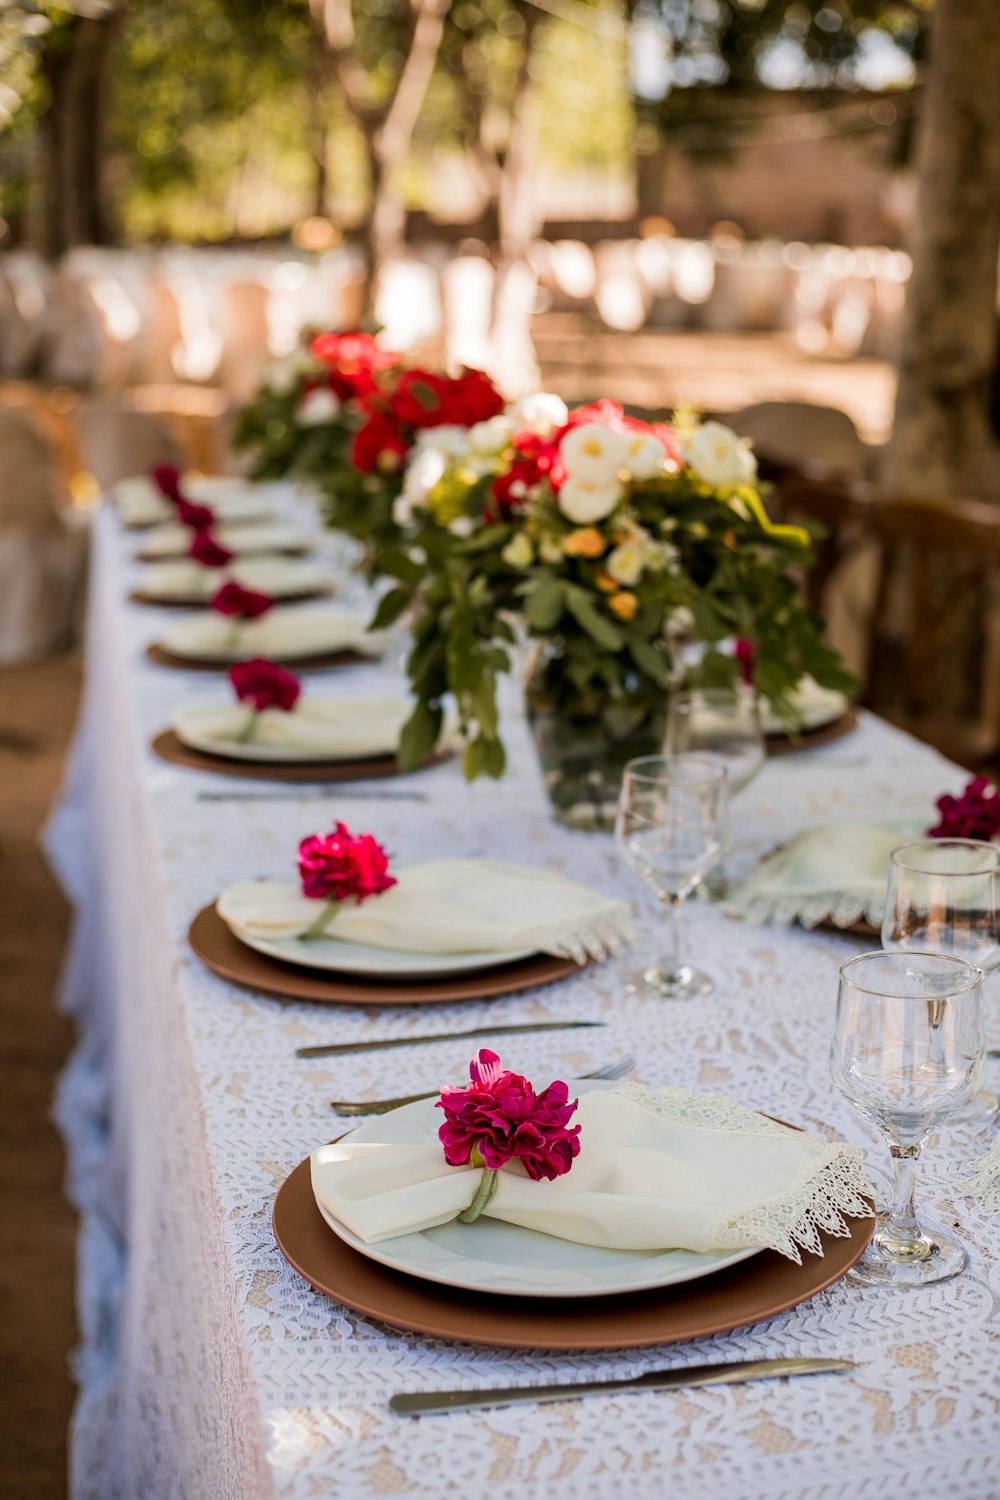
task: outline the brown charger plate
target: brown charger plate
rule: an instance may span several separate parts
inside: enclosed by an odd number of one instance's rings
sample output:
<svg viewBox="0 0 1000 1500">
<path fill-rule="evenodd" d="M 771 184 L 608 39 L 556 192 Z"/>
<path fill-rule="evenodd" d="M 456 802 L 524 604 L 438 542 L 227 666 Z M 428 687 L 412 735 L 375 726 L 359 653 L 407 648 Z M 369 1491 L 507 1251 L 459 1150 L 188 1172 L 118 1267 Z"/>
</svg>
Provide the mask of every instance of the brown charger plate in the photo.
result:
<svg viewBox="0 0 1000 1500">
<path fill-rule="evenodd" d="M 856 710 L 849 708 L 837 718 L 830 722 L 810 730 L 805 730 L 794 736 L 788 733 L 768 734 L 765 739 L 766 751 L 769 756 L 778 756 L 818 747 L 835 741 L 852 732 L 857 726 L 858 720 Z"/>
<path fill-rule="evenodd" d="M 354 1310 L 398 1329 L 492 1347 L 592 1351 L 673 1343 L 737 1329 L 770 1318 L 816 1295 L 844 1275 L 864 1252 L 873 1231 L 873 1219 L 851 1220 L 850 1237 L 823 1236 L 823 1258 L 805 1252 L 801 1266 L 767 1250 L 740 1264 L 673 1288 L 592 1298 L 543 1300 L 458 1291 L 395 1272 L 357 1253 L 330 1230 L 314 1202 L 308 1158 L 292 1171 L 277 1194 L 272 1220 L 275 1238 L 284 1257 L 314 1288 Z"/>
<path fill-rule="evenodd" d="M 140 563 L 153 563 L 163 561 L 181 561 L 187 555 L 184 551 L 169 553 L 156 552 L 148 553 L 140 550 L 133 555 L 133 560 Z M 311 554 L 314 550 L 310 544 L 304 542 L 299 544 L 270 548 L 266 549 L 270 555 L 285 557 L 301 557 Z M 252 552 L 237 553 L 236 556 L 249 558 L 258 555 Z"/>
<path fill-rule="evenodd" d="M 128 596 L 130 602 L 168 609 L 206 609 L 209 605 L 209 599 L 192 600 L 171 598 L 161 598 L 147 595 L 140 590 L 132 590 Z M 327 589 L 313 589 L 274 597 L 274 603 L 279 605 L 329 598 L 332 591 Z"/>
<path fill-rule="evenodd" d="M 189 658 L 172 652 L 166 648 L 154 643 L 146 648 L 146 658 L 157 665 L 193 672 L 227 672 L 239 659 L 216 657 Z M 349 650 L 343 650 L 281 660 L 281 664 L 294 673 L 375 662 L 377 658 Z"/>
<path fill-rule="evenodd" d="M 386 976 L 368 979 L 292 965 L 271 958 L 243 944 L 228 928 L 212 903 L 197 913 L 187 934 L 192 951 L 205 965 L 224 978 L 239 985 L 286 998 L 338 1004 L 385 1005 L 443 1003 L 500 996 L 552 982 L 579 971 L 580 966 L 572 960 L 540 954 L 489 969 L 458 975 L 419 980 L 403 980 Z"/>
<path fill-rule="evenodd" d="M 400 774 L 395 756 L 389 755 L 352 760 L 281 763 L 248 761 L 223 755 L 215 755 L 186 746 L 171 729 L 159 734 L 151 743 L 151 748 L 162 760 L 193 769 L 229 776 L 265 781 L 307 783 L 329 782 L 333 783 L 385 777 Z M 424 761 L 418 769 L 428 768 L 450 758 L 454 752 L 442 751 Z"/>
</svg>

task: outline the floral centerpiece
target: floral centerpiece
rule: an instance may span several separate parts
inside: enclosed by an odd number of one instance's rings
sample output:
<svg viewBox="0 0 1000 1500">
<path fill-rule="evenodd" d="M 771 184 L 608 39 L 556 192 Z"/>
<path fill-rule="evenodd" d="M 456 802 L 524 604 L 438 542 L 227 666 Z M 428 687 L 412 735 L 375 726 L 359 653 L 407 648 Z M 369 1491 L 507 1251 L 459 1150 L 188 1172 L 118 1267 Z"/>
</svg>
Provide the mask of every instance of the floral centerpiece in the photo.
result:
<svg viewBox="0 0 1000 1500">
<path fill-rule="evenodd" d="M 382 571 L 382 553 L 398 547 L 404 535 L 396 513 L 402 472 L 422 432 L 460 432 L 503 411 L 503 398 L 483 372 L 468 369 L 455 377 L 405 365 L 402 354 L 384 348 L 369 333 L 321 333 L 289 360 L 270 371 L 256 400 L 240 414 L 233 445 L 254 452 L 254 476 L 261 479 L 293 476 L 310 481 L 321 491 L 327 523 L 363 544 L 367 571 L 374 576 Z"/>
<path fill-rule="evenodd" d="M 412 607 L 416 634 L 407 667 L 416 703 L 401 740 L 400 763 L 410 767 L 429 755 L 440 733 L 445 695 L 453 694 L 466 735 L 465 775 L 501 775 L 506 761 L 498 722 L 497 677 L 510 669 L 518 626 L 537 644 L 527 684 L 527 709 L 556 816 L 576 826 L 608 827 L 625 760 L 663 747 L 668 687 L 683 674 L 682 650 L 693 641 L 704 647 L 696 671 L 700 683 L 722 685 L 743 674 L 751 657 L 756 688 L 779 707 L 806 672 L 827 687 L 850 690 L 854 685 L 788 573 L 810 562 L 808 533 L 769 521 L 757 486 L 755 461 L 748 445 L 721 424 L 681 415 L 673 427 L 638 421 L 609 401 L 568 412 L 556 398 L 541 395 L 477 424 L 421 434 L 412 446 L 394 512 L 410 543 L 404 566 L 386 562 L 397 583 L 383 598 L 374 623 L 381 628 Z M 739 660 L 730 647 L 734 637 L 751 644 Z"/>
</svg>

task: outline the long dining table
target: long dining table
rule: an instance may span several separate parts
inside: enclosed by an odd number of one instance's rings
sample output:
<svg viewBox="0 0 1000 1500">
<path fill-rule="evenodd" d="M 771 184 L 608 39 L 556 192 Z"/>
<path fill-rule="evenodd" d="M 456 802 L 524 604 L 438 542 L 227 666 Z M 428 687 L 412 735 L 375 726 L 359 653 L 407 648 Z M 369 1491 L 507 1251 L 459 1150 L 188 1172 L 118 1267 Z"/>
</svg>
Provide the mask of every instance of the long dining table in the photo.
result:
<svg viewBox="0 0 1000 1500">
<path fill-rule="evenodd" d="M 953 1187 L 987 1134 L 957 1125 L 933 1138 L 921 1167 L 918 1201 L 966 1244 L 971 1264 L 956 1280 L 901 1293 L 841 1283 L 759 1325 L 686 1344 L 581 1355 L 503 1350 L 448 1342 L 383 1326 L 314 1291 L 278 1252 L 270 1223 L 275 1195 L 290 1170 L 339 1129 L 329 1101 L 408 1093 L 463 1079 L 474 1044 L 466 1041 L 303 1061 L 297 1047 L 531 1021 L 602 1020 L 604 1029 L 540 1032 L 506 1040 L 504 1060 L 536 1080 L 574 1076 L 630 1053 L 636 1080 L 718 1091 L 812 1131 L 862 1144 L 875 1181 L 885 1183 L 888 1151 L 833 1088 L 828 1067 L 839 968 L 865 941 L 829 930 L 747 926 L 707 902 L 689 901 L 683 917 L 687 953 L 714 978 L 714 994 L 677 1003 L 627 988 L 626 975 L 666 943 L 664 920 L 607 835 L 569 831 L 553 822 L 514 680 L 504 687 L 503 722 L 510 767 L 502 780 L 465 783 L 456 759 L 403 776 L 328 787 L 239 779 L 164 763 L 150 748 L 179 701 L 228 693 L 225 677 L 167 669 L 144 655 L 177 613 L 128 601 L 139 577 L 135 541 L 106 504 L 95 517 L 84 702 L 64 788 L 46 831 L 48 854 L 76 910 L 60 999 L 79 1027 L 79 1043 L 61 1082 L 56 1113 L 68 1147 L 68 1191 L 80 1213 L 78 1395 L 70 1449 L 73 1500 L 254 1500 L 487 1493 L 492 1497 L 718 1497 L 752 1500 L 947 1493 L 951 1500 L 995 1500 L 1000 1493 L 997 1335 L 1000 1330 L 1000 1227 Z M 428 1007 L 368 1007 L 284 1001 L 225 982 L 193 956 L 186 936 L 193 916 L 235 878 L 293 873 L 298 840 L 338 819 L 376 836 L 398 860 L 484 854 L 542 864 L 637 904 L 637 948 L 551 985 L 496 999 Z M 735 872 L 802 828 L 825 821 L 932 817 L 935 797 L 962 786 L 965 774 L 927 747 L 864 712 L 854 733 L 822 747 L 772 759 L 732 804 Z M 389 1410 L 391 1393 L 612 1378 L 727 1359 L 820 1354 L 859 1361 L 851 1374 L 410 1417 Z M 308 676 L 307 691 L 352 696 L 405 690 L 397 642 L 383 660 Z M 277 508 L 302 518 L 303 500 L 276 488 Z M 321 548 L 343 575 L 341 553 L 312 520 Z"/>
</svg>

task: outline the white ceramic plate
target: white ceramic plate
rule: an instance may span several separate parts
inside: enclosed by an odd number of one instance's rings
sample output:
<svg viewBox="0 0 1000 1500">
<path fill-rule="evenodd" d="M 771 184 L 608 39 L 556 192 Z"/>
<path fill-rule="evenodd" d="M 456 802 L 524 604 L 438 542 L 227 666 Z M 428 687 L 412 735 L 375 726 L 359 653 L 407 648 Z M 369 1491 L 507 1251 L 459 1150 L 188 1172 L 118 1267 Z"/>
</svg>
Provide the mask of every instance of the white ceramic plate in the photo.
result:
<svg viewBox="0 0 1000 1500">
<path fill-rule="evenodd" d="M 148 597 L 166 601 L 192 604 L 207 603 L 223 583 L 234 580 L 247 588 L 264 592 L 275 598 L 314 592 L 333 592 L 332 581 L 322 567 L 308 561 L 283 557 L 263 556 L 237 560 L 224 569 L 204 568 L 185 560 L 167 560 L 149 563 L 137 587 Z"/>
<path fill-rule="evenodd" d="M 211 531 L 215 540 L 239 556 L 308 549 L 310 539 L 298 528 L 282 521 L 271 520 L 255 525 L 231 525 L 224 523 Z M 168 522 L 154 527 L 143 537 L 138 556 L 143 560 L 154 560 L 187 556 L 193 534 L 188 527 Z"/>
<path fill-rule="evenodd" d="M 268 743 L 261 737 L 246 743 L 235 738 L 247 720 L 249 708 L 228 703 L 190 703 L 177 708 L 170 725 L 182 743 L 210 755 L 256 763 L 279 764 L 333 764 L 383 758 L 395 753 L 401 729 L 411 711 L 409 699 L 368 699 L 306 700 L 302 707 L 296 706 L 296 714 L 302 719 L 309 711 L 313 724 L 338 717 L 342 721 L 352 714 L 357 736 L 356 747 L 332 751 L 316 746 Z M 214 718 L 217 723 L 220 708 L 227 720 L 232 719 L 232 738 L 208 733 L 204 726 Z M 372 720 L 381 733 L 373 734 Z"/>
<path fill-rule="evenodd" d="M 428 979 L 474 972 L 516 962 L 531 956 L 536 950 L 483 951 L 449 955 L 386 949 L 334 939 L 315 939 L 305 943 L 298 939 L 269 941 L 251 938 L 243 933 L 237 933 L 240 941 L 266 956 L 284 962 L 330 972 L 400 979 Z"/>
<path fill-rule="evenodd" d="M 810 677 L 805 677 L 791 696 L 791 715 L 784 720 L 766 702 L 762 704 L 761 713 L 762 727 L 765 735 L 779 735 L 819 729 L 839 719 L 848 707 L 848 698 L 839 691 L 823 688 Z"/>
<path fill-rule="evenodd" d="M 331 1230 L 357 1252 L 393 1270 L 439 1284 L 488 1294 L 552 1299 L 594 1297 L 662 1287 L 693 1281 L 738 1263 L 760 1252 L 754 1249 L 723 1253 L 697 1253 L 681 1249 L 657 1252 L 612 1250 L 566 1241 L 522 1227 L 482 1217 L 468 1226 L 457 1222 L 368 1245 L 317 1205 Z M 432 1100 L 423 1100 L 386 1115 L 372 1117 L 351 1133 L 354 1140 L 376 1142 L 398 1137 L 400 1120 L 408 1121 L 407 1140 L 416 1143 L 436 1140 L 441 1117 Z M 615 1085 L 593 1081 L 570 1080 L 573 1095 Z"/>
</svg>

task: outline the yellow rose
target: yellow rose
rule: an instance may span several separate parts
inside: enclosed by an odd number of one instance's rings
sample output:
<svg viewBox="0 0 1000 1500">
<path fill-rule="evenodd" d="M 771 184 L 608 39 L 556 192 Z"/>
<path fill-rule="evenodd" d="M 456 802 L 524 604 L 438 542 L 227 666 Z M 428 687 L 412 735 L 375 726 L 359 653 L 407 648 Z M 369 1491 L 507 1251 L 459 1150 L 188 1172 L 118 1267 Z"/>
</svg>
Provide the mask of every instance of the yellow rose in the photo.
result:
<svg viewBox="0 0 1000 1500">
<path fill-rule="evenodd" d="M 639 580 L 646 564 L 648 545 L 638 538 L 619 543 L 607 560 L 607 571 L 617 583 L 629 587 L 634 586 Z"/>
<path fill-rule="evenodd" d="M 517 532 L 502 550 L 501 555 L 503 561 L 510 567 L 520 569 L 530 566 L 534 557 L 534 552 L 530 539 L 522 532 Z"/>
<path fill-rule="evenodd" d="M 605 538 L 594 526 L 575 529 L 563 540 L 563 551 L 566 555 L 593 558 L 601 557 L 606 548 Z"/>
<path fill-rule="evenodd" d="M 611 596 L 608 600 L 609 607 L 618 618 L 624 621 L 628 621 L 634 618 L 638 610 L 638 599 L 634 594 L 626 592 L 620 592 Z"/>
</svg>

